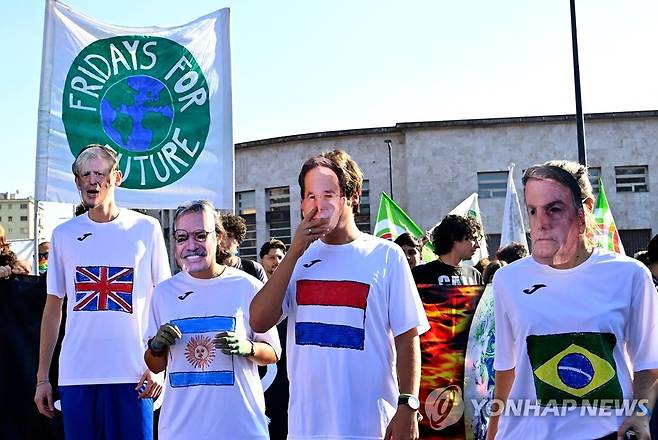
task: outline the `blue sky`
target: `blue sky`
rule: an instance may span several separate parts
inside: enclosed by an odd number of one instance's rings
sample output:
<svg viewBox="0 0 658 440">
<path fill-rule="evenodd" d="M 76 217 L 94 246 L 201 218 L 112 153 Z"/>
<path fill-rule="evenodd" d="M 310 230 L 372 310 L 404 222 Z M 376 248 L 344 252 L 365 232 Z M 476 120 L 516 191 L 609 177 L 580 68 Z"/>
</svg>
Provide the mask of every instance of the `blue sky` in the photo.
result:
<svg viewBox="0 0 658 440">
<path fill-rule="evenodd" d="M 234 128 L 234 142 L 318 131 L 392 125 L 397 122 L 575 113 L 568 0 L 537 1 L 517 0 L 410 1 L 362 0 L 292 1 L 128 0 L 69 0 L 64 3 L 99 21 L 130 26 L 179 25 L 222 7 L 231 7 Z M 585 112 L 598 112 L 658 109 L 657 53 L 658 33 L 658 3 L 654 0 L 577 0 L 577 8 L 583 105 Z M 35 149 L 44 6 L 42 1 L 13 2 L 3 8 L 3 26 L 0 30 L 0 50 L 3 60 L 0 70 L 0 127 L 4 140 L 0 191 L 19 191 L 22 196 L 33 194 Z"/>
</svg>

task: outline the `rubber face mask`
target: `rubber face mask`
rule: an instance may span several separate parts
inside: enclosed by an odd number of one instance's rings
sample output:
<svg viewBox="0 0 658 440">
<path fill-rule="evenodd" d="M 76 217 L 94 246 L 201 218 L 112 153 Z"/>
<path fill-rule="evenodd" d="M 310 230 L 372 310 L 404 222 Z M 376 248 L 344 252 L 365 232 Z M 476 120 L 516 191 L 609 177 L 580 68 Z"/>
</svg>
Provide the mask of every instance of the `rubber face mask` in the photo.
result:
<svg viewBox="0 0 658 440">
<path fill-rule="evenodd" d="M 345 197 L 341 196 L 338 179 L 334 172 L 326 167 L 319 166 L 310 170 L 304 178 L 304 197 L 301 203 L 301 209 L 305 215 L 317 207 L 317 212 L 313 218 L 315 219 L 320 218 L 329 220 L 328 229 L 333 230 L 337 225 L 340 219 L 345 203 Z"/>
</svg>

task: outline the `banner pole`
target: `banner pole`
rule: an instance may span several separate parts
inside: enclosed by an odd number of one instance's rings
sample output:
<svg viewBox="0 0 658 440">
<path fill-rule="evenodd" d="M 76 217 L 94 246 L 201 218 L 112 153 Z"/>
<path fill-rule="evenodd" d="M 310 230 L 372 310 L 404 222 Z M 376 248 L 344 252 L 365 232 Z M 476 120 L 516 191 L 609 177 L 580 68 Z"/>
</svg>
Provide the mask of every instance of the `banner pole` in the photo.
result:
<svg viewBox="0 0 658 440">
<path fill-rule="evenodd" d="M 39 244 L 39 202 L 35 197 L 34 202 L 34 238 L 33 236 L 34 242 L 34 257 L 33 259 L 35 275 L 39 275 L 39 252 L 38 248 Z"/>
</svg>

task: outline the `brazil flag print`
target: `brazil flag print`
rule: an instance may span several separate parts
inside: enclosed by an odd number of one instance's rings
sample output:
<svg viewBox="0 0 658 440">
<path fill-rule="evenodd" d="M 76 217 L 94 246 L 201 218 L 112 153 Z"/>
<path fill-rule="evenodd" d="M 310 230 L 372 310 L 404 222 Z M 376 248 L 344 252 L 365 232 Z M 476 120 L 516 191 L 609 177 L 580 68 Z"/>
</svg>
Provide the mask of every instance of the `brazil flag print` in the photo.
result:
<svg viewBox="0 0 658 440">
<path fill-rule="evenodd" d="M 613 355 L 616 339 L 613 333 L 564 333 L 548 335 L 531 335 L 526 338 L 528 354 L 533 372 L 537 401 L 544 407 L 550 400 L 552 405 L 560 405 L 567 400 L 571 405 L 574 401 L 577 406 L 597 406 L 602 399 L 610 399 L 616 402 L 621 402 L 623 395 L 618 378 L 616 365 Z"/>
</svg>

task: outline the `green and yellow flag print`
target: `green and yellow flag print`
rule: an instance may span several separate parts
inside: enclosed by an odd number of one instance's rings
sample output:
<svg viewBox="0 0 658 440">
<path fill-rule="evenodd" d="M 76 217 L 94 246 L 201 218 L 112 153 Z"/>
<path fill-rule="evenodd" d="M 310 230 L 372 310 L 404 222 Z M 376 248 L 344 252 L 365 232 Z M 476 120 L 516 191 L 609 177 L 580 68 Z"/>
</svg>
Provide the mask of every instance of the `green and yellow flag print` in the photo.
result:
<svg viewBox="0 0 658 440">
<path fill-rule="evenodd" d="M 395 240 L 401 233 L 408 232 L 417 239 L 421 238 L 425 233 L 423 229 L 419 227 L 397 203 L 384 192 L 382 192 L 379 207 L 375 228 L 374 235 L 389 240 Z M 436 257 L 434 253 L 434 249 L 431 243 L 427 243 L 422 250 L 422 257 L 425 262 L 433 261 Z"/>
<path fill-rule="evenodd" d="M 532 366 L 537 400 L 543 406 L 550 404 L 559 406 L 564 402 L 575 402 L 577 406 L 598 406 L 601 399 L 609 399 L 620 403 L 623 395 L 613 354 L 617 338 L 611 333 L 591 333 L 583 332 L 546 335 L 531 335 L 526 338 L 528 355 Z"/>
</svg>

